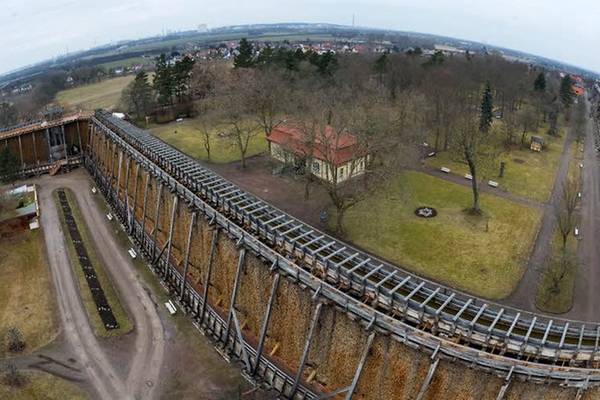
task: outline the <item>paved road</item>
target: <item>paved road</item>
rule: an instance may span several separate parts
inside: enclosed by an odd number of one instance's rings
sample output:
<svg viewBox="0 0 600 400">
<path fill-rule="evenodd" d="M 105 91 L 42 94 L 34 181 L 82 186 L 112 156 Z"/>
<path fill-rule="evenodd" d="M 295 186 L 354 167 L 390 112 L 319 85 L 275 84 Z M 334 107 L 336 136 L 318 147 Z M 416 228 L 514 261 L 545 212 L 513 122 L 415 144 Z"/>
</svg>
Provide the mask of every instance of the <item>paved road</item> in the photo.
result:
<svg viewBox="0 0 600 400">
<path fill-rule="evenodd" d="M 588 119 L 587 123 L 584 156 L 584 166 L 582 178 L 582 201 L 580 213 L 581 219 L 581 240 L 578 247 L 580 263 L 576 278 L 573 304 L 573 308 L 564 316 L 568 318 L 589 321 L 600 321 L 600 311 L 598 307 L 600 303 L 600 258 L 600 248 L 598 240 L 600 239 L 600 159 L 595 149 L 593 126 L 592 120 Z"/>
<path fill-rule="evenodd" d="M 556 222 L 554 207 L 561 201 L 563 183 L 565 182 L 568 173 L 569 163 L 572 155 L 570 150 L 575 136 L 570 128 L 569 130 L 562 151 L 556 176 L 552 192 L 549 200 L 547 204 L 544 208 L 540 228 L 533 247 L 526 270 L 515 291 L 509 297 L 499 302 L 510 306 L 532 312 L 536 311 L 535 302 L 536 291 L 540 273 L 543 267 L 546 258 L 549 252 L 554 233 Z"/>
<path fill-rule="evenodd" d="M 66 175 L 54 177 L 44 176 L 36 182 L 40 188 L 39 194 L 42 212 L 41 221 L 44 232 L 52 278 L 58 294 L 58 302 L 60 314 L 67 341 L 71 346 L 74 354 L 79 356 L 91 383 L 101 399 L 155 399 L 164 355 L 164 343 L 163 328 L 156 310 L 150 298 L 136 277 L 133 267 L 130 262 L 122 253 L 106 220 L 94 203 L 85 171 L 79 170 Z M 134 343 L 127 353 L 130 358 L 127 377 L 121 376 L 110 362 L 105 352 L 92 331 L 79 295 L 79 291 L 65 248 L 65 238 L 61 230 L 57 208 L 51 192 L 58 187 L 70 188 L 74 192 L 87 225 L 94 228 L 89 230 L 96 246 L 101 249 L 100 254 L 106 268 L 119 293 L 121 302 L 134 322 Z"/>
</svg>

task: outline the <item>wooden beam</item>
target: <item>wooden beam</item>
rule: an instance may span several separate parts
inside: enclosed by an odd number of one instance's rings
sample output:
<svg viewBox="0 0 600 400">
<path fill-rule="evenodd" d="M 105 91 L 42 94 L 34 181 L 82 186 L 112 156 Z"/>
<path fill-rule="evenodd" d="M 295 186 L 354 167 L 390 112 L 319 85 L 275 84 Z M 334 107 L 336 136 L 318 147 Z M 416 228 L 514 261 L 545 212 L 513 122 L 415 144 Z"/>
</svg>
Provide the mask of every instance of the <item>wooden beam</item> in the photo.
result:
<svg viewBox="0 0 600 400">
<path fill-rule="evenodd" d="M 175 218 L 177 213 L 179 197 L 175 194 L 173 197 L 173 201 L 169 231 L 168 242 L 169 244 L 167 250 L 167 255 L 166 259 L 167 259 L 166 265 L 164 271 L 165 280 L 166 280 L 168 284 L 169 272 L 169 262 L 171 255 L 173 234 Z"/>
<path fill-rule="evenodd" d="M 184 265 L 182 282 L 180 290 L 180 299 L 183 303 L 185 292 L 185 288 L 187 280 L 187 276 L 189 265 L 189 257 L 193 235 L 194 227 L 196 223 L 197 213 L 193 211 L 191 218 L 188 234 L 188 238 L 186 248 L 184 259 Z"/>
<path fill-rule="evenodd" d="M 297 373 L 292 387 L 291 392 L 290 398 L 293 398 L 296 392 L 302 376 L 307 358 L 308 358 L 309 351 L 312 339 L 318 322 L 322 307 L 322 303 L 318 302 L 313 313 L 310 326 L 304 347 Z"/>
<path fill-rule="evenodd" d="M 219 230 L 217 227 L 213 232 L 210 253 L 208 261 L 206 277 L 204 281 L 203 299 L 202 308 L 200 313 L 200 326 L 203 322 L 207 306 L 208 297 L 208 293 L 210 284 L 211 273 L 218 239 Z"/>
<path fill-rule="evenodd" d="M 372 332 L 368 337 L 364 348 L 358 365 L 352 382 L 348 391 L 346 395 L 346 400 L 351 400 L 361 375 L 362 371 L 370 350 L 373 341 L 375 337 L 375 332 Z"/>
<path fill-rule="evenodd" d="M 255 364 L 252 370 L 252 375 L 255 375 L 257 371 L 260 362 L 260 358 L 262 354 L 264 343 L 270 320 L 273 304 L 275 299 L 279 283 L 280 278 L 280 274 L 277 273 L 274 278 L 272 285 L 270 294 L 269 301 L 266 308 L 261 329 L 258 346 L 257 347 Z"/>
<path fill-rule="evenodd" d="M 241 278 L 241 273 L 244 262 L 246 250 L 245 248 L 240 248 L 239 253 L 236 274 L 232 291 L 230 302 L 229 312 L 225 329 L 225 336 L 221 339 L 226 346 L 227 344 L 230 328 L 232 316 L 232 311 L 234 310 L 237 297 L 238 290 Z"/>
<path fill-rule="evenodd" d="M 416 398 L 416 400 L 422 400 L 430 384 L 439 363 L 439 358 L 436 358 L 430 365 L 430 367 L 427 375 L 424 381 Z"/>
</svg>

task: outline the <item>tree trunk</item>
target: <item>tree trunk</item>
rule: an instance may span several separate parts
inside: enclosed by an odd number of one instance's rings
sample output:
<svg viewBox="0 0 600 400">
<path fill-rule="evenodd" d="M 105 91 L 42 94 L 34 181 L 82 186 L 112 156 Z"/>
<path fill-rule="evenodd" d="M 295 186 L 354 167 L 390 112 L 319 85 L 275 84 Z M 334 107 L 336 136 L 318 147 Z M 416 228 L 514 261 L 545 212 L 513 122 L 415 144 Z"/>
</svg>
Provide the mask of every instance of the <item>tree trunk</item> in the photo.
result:
<svg viewBox="0 0 600 400">
<path fill-rule="evenodd" d="M 465 157 L 467 161 L 472 178 L 471 183 L 473 195 L 473 205 L 472 210 L 474 214 L 481 214 L 481 211 L 479 197 L 479 190 L 476 169 L 476 165 L 472 155 L 469 151 L 465 151 Z"/>
<path fill-rule="evenodd" d="M 336 205 L 336 232 L 339 236 L 343 236 L 344 233 L 343 228 L 343 219 L 346 211 L 344 207 L 337 207 Z"/>
</svg>

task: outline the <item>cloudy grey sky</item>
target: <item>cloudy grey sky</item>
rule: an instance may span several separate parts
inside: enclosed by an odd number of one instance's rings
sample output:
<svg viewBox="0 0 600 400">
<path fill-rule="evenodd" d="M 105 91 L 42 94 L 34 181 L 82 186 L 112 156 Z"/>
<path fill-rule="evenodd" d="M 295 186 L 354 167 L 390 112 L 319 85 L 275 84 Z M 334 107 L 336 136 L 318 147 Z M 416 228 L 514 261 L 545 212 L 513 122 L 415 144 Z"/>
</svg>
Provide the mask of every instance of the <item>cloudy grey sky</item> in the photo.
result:
<svg viewBox="0 0 600 400">
<path fill-rule="evenodd" d="M 525 51 L 571 63 L 600 72 L 600 0 L 576 0 L 568 2 L 555 0 L 514 0 L 492 1 L 470 0 L 318 0 L 249 0 L 241 1 L 219 0 L 0 0 L 0 73 L 71 51 L 83 49 L 117 40 L 139 38 L 160 33 L 165 29 L 193 29 L 204 22 L 210 27 L 250 23 L 289 22 L 326 22 L 350 25 L 355 13 L 357 25 L 439 34 L 478 41 Z"/>
</svg>

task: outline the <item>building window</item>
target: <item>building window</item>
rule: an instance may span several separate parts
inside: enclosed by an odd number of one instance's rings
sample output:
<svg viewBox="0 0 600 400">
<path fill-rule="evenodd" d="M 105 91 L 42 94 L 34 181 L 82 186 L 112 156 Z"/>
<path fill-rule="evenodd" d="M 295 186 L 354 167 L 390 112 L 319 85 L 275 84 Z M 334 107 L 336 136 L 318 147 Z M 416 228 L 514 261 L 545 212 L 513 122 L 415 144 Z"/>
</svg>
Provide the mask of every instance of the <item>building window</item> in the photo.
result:
<svg viewBox="0 0 600 400">
<path fill-rule="evenodd" d="M 316 161 L 315 160 L 312 164 L 312 169 L 313 173 L 317 173 L 316 174 L 320 173 L 320 164 Z"/>
<path fill-rule="evenodd" d="M 345 173 L 343 166 L 340 170 L 340 175 L 343 176 L 344 176 L 344 171 Z"/>
</svg>

